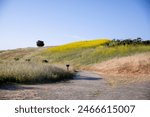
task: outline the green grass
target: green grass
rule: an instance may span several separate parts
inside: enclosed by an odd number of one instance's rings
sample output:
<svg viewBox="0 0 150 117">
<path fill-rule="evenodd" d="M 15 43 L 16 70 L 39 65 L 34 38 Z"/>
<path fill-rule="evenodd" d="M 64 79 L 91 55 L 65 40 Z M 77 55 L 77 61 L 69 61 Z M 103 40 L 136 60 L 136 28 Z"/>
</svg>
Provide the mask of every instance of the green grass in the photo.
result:
<svg viewBox="0 0 150 117">
<path fill-rule="evenodd" d="M 49 51 L 52 50 L 50 49 L 55 50 L 55 47 L 47 50 L 42 51 L 39 55 L 46 58 L 51 62 L 49 63 L 61 63 L 66 64 L 68 63 L 73 65 L 74 66 L 80 66 L 92 64 L 100 62 L 111 59 L 115 57 L 119 57 L 132 55 L 133 54 L 145 52 L 150 51 L 150 46 L 140 45 L 122 45 L 111 47 L 107 47 L 102 44 L 98 44 L 100 45 L 85 47 L 87 48 L 81 48 L 83 47 L 79 46 L 75 48 L 73 46 L 73 50 L 70 46 L 70 49 L 66 50 L 56 51 Z M 59 48 L 58 46 L 57 48 Z"/>
<path fill-rule="evenodd" d="M 57 67 L 56 67 L 49 65 L 43 64 L 25 63 L 17 63 L 13 62 L 15 63 L 0 64 L 0 84 L 13 83 L 25 83 L 29 84 L 40 83 L 44 83 L 60 81 L 68 79 L 71 79 L 73 76 L 73 74 Z"/>
</svg>

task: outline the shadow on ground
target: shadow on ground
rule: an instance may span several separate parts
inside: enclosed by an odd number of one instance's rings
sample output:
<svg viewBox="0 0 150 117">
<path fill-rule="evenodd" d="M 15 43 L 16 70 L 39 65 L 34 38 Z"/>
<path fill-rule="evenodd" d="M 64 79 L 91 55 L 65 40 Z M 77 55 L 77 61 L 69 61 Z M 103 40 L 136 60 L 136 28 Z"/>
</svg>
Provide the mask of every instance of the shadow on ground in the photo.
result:
<svg viewBox="0 0 150 117">
<path fill-rule="evenodd" d="M 34 89 L 34 87 L 29 87 L 28 85 L 28 87 L 17 85 L 2 85 L 4 86 L 0 86 L 0 89 L 3 90 L 23 90 L 30 89 Z"/>
<path fill-rule="evenodd" d="M 101 80 L 103 78 L 95 77 L 89 77 L 81 76 L 77 76 L 73 79 L 76 80 Z"/>
</svg>

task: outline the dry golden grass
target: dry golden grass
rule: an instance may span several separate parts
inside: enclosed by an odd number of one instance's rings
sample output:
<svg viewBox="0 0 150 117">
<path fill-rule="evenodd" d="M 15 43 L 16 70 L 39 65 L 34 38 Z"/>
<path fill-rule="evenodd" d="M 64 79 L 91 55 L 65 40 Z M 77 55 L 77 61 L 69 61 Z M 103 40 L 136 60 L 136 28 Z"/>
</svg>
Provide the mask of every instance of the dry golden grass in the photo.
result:
<svg viewBox="0 0 150 117">
<path fill-rule="evenodd" d="M 150 74 L 150 52 L 145 52 L 147 53 L 138 54 L 131 56 L 124 57 L 118 58 L 114 58 L 110 60 L 102 62 L 98 64 L 95 64 L 89 67 L 91 68 L 89 69 L 105 73 L 114 74 L 127 74 L 129 75 L 136 74 L 134 75 L 139 74 L 137 75 L 142 74 Z"/>
<path fill-rule="evenodd" d="M 0 54 L 0 60 L 9 61 L 9 60 L 13 60 L 15 58 L 22 58 L 31 54 L 39 50 L 37 49 L 39 48 L 25 48 L 23 49 L 9 50 L 5 51 L 1 53 Z"/>
<path fill-rule="evenodd" d="M 140 81 L 150 80 L 150 52 L 145 52 L 147 53 L 138 54 L 130 56 L 118 58 L 115 58 L 107 61 L 101 62 L 103 63 L 96 64 L 83 68 L 84 69 L 95 71 L 97 73 L 103 76 L 107 81 L 109 85 L 115 86 L 119 84 L 123 84 Z"/>
<path fill-rule="evenodd" d="M 0 84 L 11 83 L 30 83 L 28 84 L 37 83 L 43 83 L 48 82 L 59 81 L 69 79 L 73 77 L 73 74 L 61 68 L 54 66 L 46 64 L 41 64 L 29 62 L 9 62 L 11 63 L 0 64 Z"/>
</svg>

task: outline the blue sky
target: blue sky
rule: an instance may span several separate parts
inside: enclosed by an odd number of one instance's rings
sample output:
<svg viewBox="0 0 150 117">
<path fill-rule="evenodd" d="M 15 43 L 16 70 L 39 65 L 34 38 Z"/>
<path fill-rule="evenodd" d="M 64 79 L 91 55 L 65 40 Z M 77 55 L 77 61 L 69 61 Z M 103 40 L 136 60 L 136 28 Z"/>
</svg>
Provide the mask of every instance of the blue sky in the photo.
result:
<svg viewBox="0 0 150 117">
<path fill-rule="evenodd" d="M 39 40 L 43 40 L 46 46 L 58 45 L 74 41 L 93 39 L 102 38 L 107 38 L 111 39 L 116 38 L 134 38 L 141 37 L 144 39 L 150 39 L 150 0 L 0 0 L 0 50 L 7 49 L 19 48 L 30 47 L 36 47 L 35 41 Z"/>
</svg>

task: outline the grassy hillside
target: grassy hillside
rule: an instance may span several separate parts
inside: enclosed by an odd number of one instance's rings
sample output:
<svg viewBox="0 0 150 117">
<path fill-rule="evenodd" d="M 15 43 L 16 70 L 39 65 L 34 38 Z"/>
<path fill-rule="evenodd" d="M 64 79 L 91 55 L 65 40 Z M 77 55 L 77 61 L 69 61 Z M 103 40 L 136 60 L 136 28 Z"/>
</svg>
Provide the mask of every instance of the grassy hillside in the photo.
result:
<svg viewBox="0 0 150 117">
<path fill-rule="evenodd" d="M 50 63 L 60 63 L 64 64 L 68 63 L 73 65 L 74 66 L 79 66 L 92 64 L 97 63 L 114 58 L 115 57 L 119 57 L 126 56 L 134 54 L 139 53 L 150 51 L 150 46 L 142 45 L 128 45 L 110 46 L 112 47 L 105 46 L 105 43 L 111 42 L 107 39 L 103 39 L 101 40 L 96 40 L 88 41 L 76 42 L 68 44 L 55 47 L 49 48 L 40 52 L 38 55 L 44 57 L 49 60 Z"/>
<path fill-rule="evenodd" d="M 108 43 L 112 41 L 105 39 L 98 39 L 100 40 L 83 41 L 71 43 L 59 46 L 52 47 L 38 48 L 29 48 L 12 50 L 4 51 L 0 51 L 0 83 L 13 82 L 24 83 L 28 83 L 47 82 L 61 80 L 72 78 L 73 74 L 67 71 L 66 70 L 66 64 L 70 64 L 71 66 L 72 67 L 79 68 L 98 63 L 118 57 L 120 57 L 132 55 L 139 53 L 141 53 L 150 52 L 150 46 L 148 45 L 138 44 L 133 45 L 131 44 L 127 45 L 123 43 L 123 45 L 119 44 L 111 45 L 113 46 L 108 46 Z M 46 60 L 48 62 L 42 62 Z"/>
<path fill-rule="evenodd" d="M 0 86 L 1 84 L 12 83 L 25 83 L 29 84 L 38 83 L 45 83 L 59 81 L 60 81 L 73 78 L 73 73 L 67 71 L 61 67 L 56 66 L 47 64 L 46 63 L 42 63 L 42 61 L 38 62 L 34 58 L 40 59 L 40 57 L 39 56 L 35 56 L 35 54 L 47 48 L 24 48 L 26 49 L 21 49 L 11 50 L 1 51 L 0 56 Z"/>
<path fill-rule="evenodd" d="M 127 56 L 118 58 L 114 58 L 106 61 L 104 61 L 100 63 L 93 64 L 85 67 L 84 69 L 87 70 L 93 71 L 99 74 L 104 78 L 105 78 L 108 84 L 108 85 L 112 86 L 116 86 L 122 84 L 127 84 L 131 83 L 147 81 L 149 82 L 150 78 L 150 52 L 143 52 L 145 53 L 136 54 L 131 56 Z"/>
<path fill-rule="evenodd" d="M 96 49 L 97 48 L 102 48 L 104 43 L 108 42 L 110 40 L 104 39 L 100 40 L 98 40 L 84 41 L 71 43 L 64 45 L 53 47 L 43 51 L 38 55 L 42 55 L 41 56 L 46 58 L 52 63 L 68 63 L 76 65 L 80 65 L 81 63 L 81 65 L 92 63 L 97 61 L 93 60 L 95 61 L 91 61 L 91 57 L 90 56 Z"/>
<path fill-rule="evenodd" d="M 124 45 L 110 46 L 106 46 L 106 43 L 108 43 L 111 41 L 107 39 L 101 39 L 97 40 L 85 41 L 75 42 L 59 46 L 42 48 L 32 48 L 18 49 L 14 50 L 4 51 L 0 53 L 0 63 L 18 62 L 24 62 L 28 59 L 30 59 L 30 62 L 37 63 L 42 63 L 42 60 L 49 60 L 47 61 L 51 64 L 61 64 L 65 66 L 66 64 L 70 64 L 73 66 L 79 66 L 92 64 L 97 63 L 114 58 L 115 57 L 119 57 L 131 55 L 133 54 L 146 52 L 150 51 L 150 46 L 148 45 Z"/>
<path fill-rule="evenodd" d="M 150 52 L 146 52 L 142 53 L 130 56 L 122 57 L 118 58 L 114 58 L 110 60 L 106 61 L 96 64 L 94 64 L 90 66 L 89 67 L 90 70 L 97 71 L 108 74 L 126 74 L 130 75 L 130 74 L 134 75 L 133 74 L 137 75 L 144 74 L 150 75 Z"/>
</svg>

